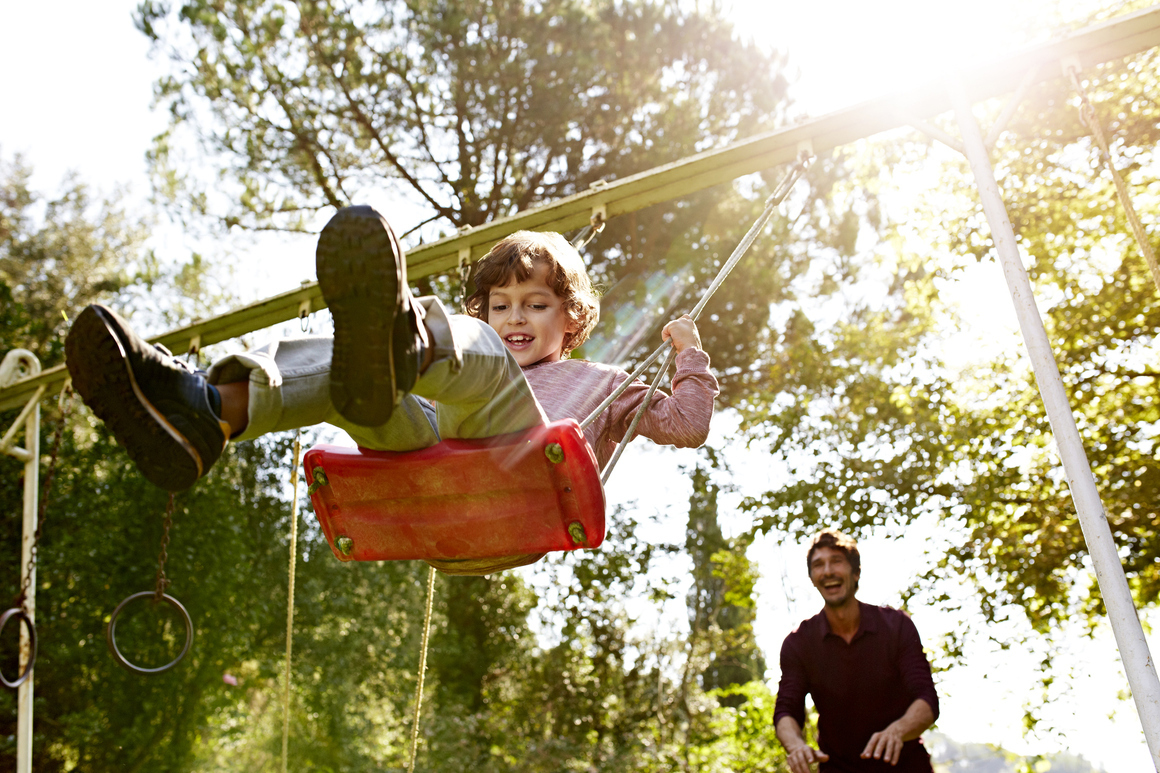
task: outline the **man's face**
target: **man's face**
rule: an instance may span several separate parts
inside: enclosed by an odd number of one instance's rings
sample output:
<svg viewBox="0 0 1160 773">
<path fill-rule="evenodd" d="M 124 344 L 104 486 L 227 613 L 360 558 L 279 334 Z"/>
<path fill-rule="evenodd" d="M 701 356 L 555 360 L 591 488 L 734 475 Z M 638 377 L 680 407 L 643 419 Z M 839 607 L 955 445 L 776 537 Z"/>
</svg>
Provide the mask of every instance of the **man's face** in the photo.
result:
<svg viewBox="0 0 1160 773">
<path fill-rule="evenodd" d="M 842 551 L 829 547 L 820 547 L 815 549 L 810 561 L 810 577 L 812 582 L 822 596 L 826 605 L 832 607 L 840 607 L 854 598 L 854 586 L 860 574 L 855 573 L 848 559 Z"/>
</svg>

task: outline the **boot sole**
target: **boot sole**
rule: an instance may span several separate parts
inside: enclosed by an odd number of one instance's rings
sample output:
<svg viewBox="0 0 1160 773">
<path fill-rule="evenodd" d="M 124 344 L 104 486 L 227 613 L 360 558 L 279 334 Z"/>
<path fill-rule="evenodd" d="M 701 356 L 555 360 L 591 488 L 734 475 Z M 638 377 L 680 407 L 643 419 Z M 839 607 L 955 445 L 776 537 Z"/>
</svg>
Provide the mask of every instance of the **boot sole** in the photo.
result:
<svg viewBox="0 0 1160 773">
<path fill-rule="evenodd" d="M 138 385 L 126 354 L 115 333 L 96 307 L 89 306 L 78 316 L 66 339 L 66 362 L 74 387 L 95 415 L 103 421 L 150 483 L 170 491 L 179 491 L 191 487 L 203 472 L 202 460 L 193 445 L 145 396 Z"/>
<path fill-rule="evenodd" d="M 319 285 L 334 319 L 335 334 L 330 374 L 330 401 L 344 418 L 360 426 L 381 426 L 389 420 L 397 400 L 397 381 L 393 334 L 396 316 L 403 302 L 402 294 L 406 284 L 402 251 L 393 233 L 377 213 L 369 207 L 350 207 L 337 213 L 320 233 L 316 255 L 316 268 Z"/>
</svg>

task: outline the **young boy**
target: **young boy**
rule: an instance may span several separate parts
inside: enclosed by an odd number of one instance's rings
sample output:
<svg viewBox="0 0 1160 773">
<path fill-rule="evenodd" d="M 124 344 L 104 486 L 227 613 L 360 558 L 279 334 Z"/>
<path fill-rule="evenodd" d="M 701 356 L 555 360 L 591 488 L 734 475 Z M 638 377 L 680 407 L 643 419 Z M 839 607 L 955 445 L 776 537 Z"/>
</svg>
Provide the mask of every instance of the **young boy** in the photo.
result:
<svg viewBox="0 0 1160 773">
<path fill-rule="evenodd" d="M 449 315 L 436 297 L 413 298 L 407 288 L 404 253 L 387 222 L 369 206 L 340 209 L 320 234 L 317 250 L 317 278 L 334 319 L 335 335 L 278 340 L 254 351 L 226 356 L 203 374 L 137 336 L 123 319 L 104 306 L 88 306 L 78 317 L 66 340 L 66 359 L 75 388 L 97 416 L 104 420 L 148 480 L 173 492 L 191 486 L 220 456 L 228 439 L 251 439 L 266 433 L 327 422 L 346 430 L 361 447 L 403 452 L 428 447 L 445 438 L 482 438 L 523 430 L 549 420 L 583 419 L 628 376 L 618 368 L 566 357 L 588 337 L 598 318 L 598 302 L 578 252 L 560 234 L 519 232 L 499 242 L 475 267 L 476 292 L 467 301 L 469 315 Z M 717 389 L 694 323 L 687 316 L 667 323 L 661 335 L 678 349 L 672 397 L 657 392 L 638 428 L 639 433 L 665 444 L 692 448 L 705 442 Z M 647 387 L 638 380 L 586 429 L 585 436 L 603 467 L 643 401 Z"/>
</svg>

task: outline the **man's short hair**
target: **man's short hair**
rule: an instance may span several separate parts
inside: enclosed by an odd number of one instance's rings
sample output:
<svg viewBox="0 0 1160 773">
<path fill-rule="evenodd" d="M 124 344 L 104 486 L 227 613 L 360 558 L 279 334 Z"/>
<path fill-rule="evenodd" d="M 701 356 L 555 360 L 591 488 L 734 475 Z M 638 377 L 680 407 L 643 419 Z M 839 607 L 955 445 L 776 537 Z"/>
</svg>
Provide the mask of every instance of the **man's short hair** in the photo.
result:
<svg viewBox="0 0 1160 773">
<path fill-rule="evenodd" d="M 822 529 L 811 540 L 807 554 L 807 572 L 811 571 L 813 553 L 818 549 L 824 547 L 840 551 L 846 556 L 854 574 L 860 574 L 860 556 L 856 540 L 836 530 L 830 529 Z"/>
</svg>

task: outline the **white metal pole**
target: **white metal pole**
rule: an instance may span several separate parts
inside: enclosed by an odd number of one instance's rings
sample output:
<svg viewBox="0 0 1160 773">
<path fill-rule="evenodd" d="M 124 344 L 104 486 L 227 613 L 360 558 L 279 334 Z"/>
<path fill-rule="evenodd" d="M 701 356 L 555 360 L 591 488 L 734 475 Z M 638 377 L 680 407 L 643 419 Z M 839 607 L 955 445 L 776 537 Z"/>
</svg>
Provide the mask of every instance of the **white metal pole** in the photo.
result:
<svg viewBox="0 0 1160 773">
<path fill-rule="evenodd" d="M 35 618 L 35 579 L 33 557 L 38 515 L 40 403 L 44 390 L 40 389 L 35 393 L 0 444 L 0 451 L 25 461 L 24 480 L 23 528 L 21 548 L 21 564 L 20 583 L 26 576 L 30 578 L 24 609 L 32 622 Z M 33 713 L 33 674 L 18 687 L 17 702 L 18 712 L 17 735 L 17 773 L 32 773 Z M 0 365 L 0 387 L 10 384 L 22 377 L 35 376 L 41 372 L 41 365 L 35 355 L 28 350 L 16 349 L 6 353 Z M 17 623 L 20 630 L 19 651 L 19 673 L 23 673 L 32 655 L 30 633 L 23 624 Z M 12 448 L 9 444 L 22 422 L 24 426 L 25 448 Z"/>
<path fill-rule="evenodd" d="M 23 529 L 21 548 L 21 583 L 26 576 L 31 577 L 24 606 L 31 621 L 35 624 L 35 605 L 36 579 L 32 553 L 37 525 L 40 451 L 39 447 L 40 425 L 40 406 L 38 401 L 26 421 L 25 428 L 25 448 L 29 456 L 25 463 Z M 33 691 L 34 673 L 18 687 L 17 773 L 32 773 L 33 715 Z M 19 660 L 21 674 L 31 657 L 31 641 L 26 627 L 21 624 Z"/>
<path fill-rule="evenodd" d="M 985 144 L 963 86 L 957 82 L 951 85 L 951 96 L 966 151 L 1012 298 L 1040 391 L 1063 464 L 1073 500 L 1148 745 L 1154 769 L 1160 772 L 1160 685 L 1117 550 L 1048 337 L 1033 296 L 1032 290 L 1000 192 Z"/>
</svg>

